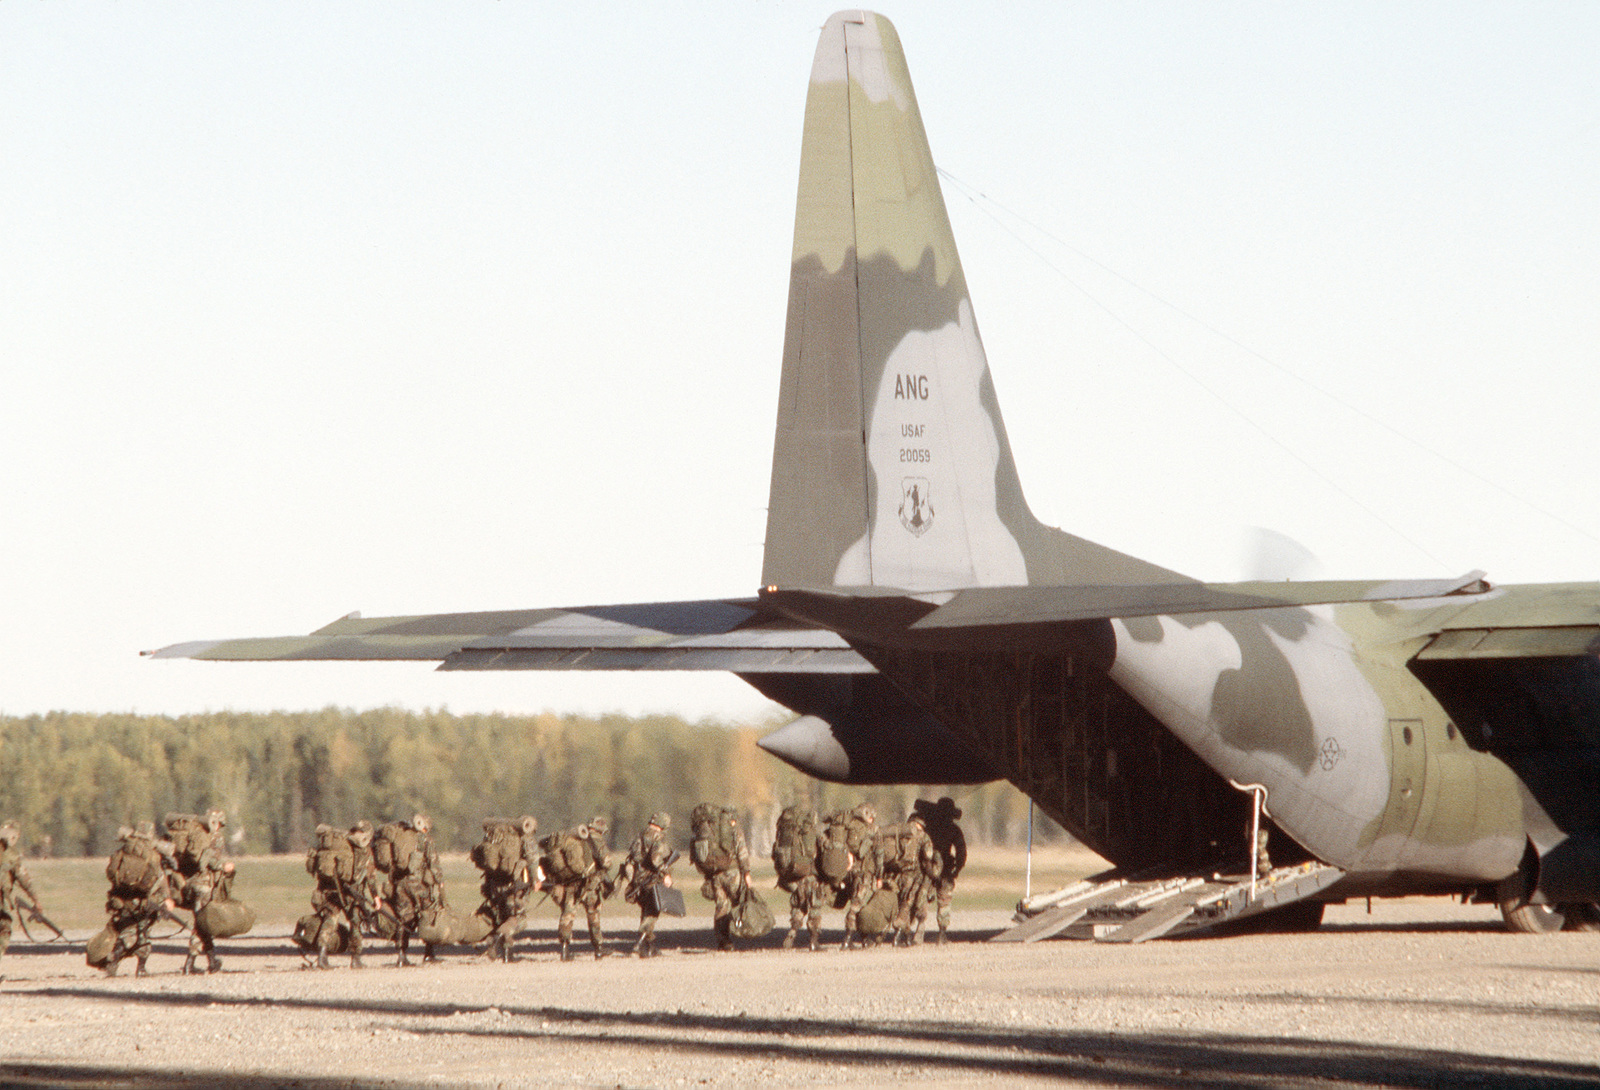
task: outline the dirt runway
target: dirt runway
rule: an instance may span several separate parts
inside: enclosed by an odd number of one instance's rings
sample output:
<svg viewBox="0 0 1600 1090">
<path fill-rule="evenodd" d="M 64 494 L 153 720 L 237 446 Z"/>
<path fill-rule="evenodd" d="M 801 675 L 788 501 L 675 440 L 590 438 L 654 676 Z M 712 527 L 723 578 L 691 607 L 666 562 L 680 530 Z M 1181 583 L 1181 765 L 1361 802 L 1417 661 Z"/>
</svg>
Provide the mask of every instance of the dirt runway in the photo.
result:
<svg viewBox="0 0 1600 1090">
<path fill-rule="evenodd" d="M 180 977 L 181 946 L 160 945 L 147 978 L 106 978 L 85 966 L 79 951 L 19 942 L 5 960 L 0 996 L 0 1084 L 7 1086 L 591 1086 L 1008 1085 L 1065 1081 L 1094 1085 L 1600 1085 L 1600 934 L 1514 935 L 1502 930 L 1492 909 L 1429 899 L 1331 908 L 1324 929 L 1307 935 L 1203 938 L 1121 947 L 1059 940 L 1026 947 L 983 942 L 1007 922 L 1004 912 L 958 914 L 959 940 L 947 946 L 841 952 L 836 947 L 817 953 L 778 950 L 779 931 L 749 951 L 705 953 L 703 920 L 663 929 L 663 957 L 641 962 L 625 955 L 632 934 L 615 935 L 612 958 L 558 962 L 549 921 L 538 921 L 518 963 L 492 966 L 452 951 L 442 965 L 397 970 L 389 946 L 374 948 L 366 970 L 307 971 L 282 930 L 224 943 L 225 969 L 212 976 Z"/>
</svg>

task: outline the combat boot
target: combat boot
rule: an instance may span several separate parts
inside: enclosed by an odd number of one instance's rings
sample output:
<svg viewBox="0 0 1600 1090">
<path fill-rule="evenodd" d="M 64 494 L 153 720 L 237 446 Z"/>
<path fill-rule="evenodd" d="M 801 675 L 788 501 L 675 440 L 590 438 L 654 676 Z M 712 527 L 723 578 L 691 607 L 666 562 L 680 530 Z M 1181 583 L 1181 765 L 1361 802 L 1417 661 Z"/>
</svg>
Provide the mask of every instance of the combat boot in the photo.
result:
<svg viewBox="0 0 1600 1090">
<path fill-rule="evenodd" d="M 184 964 L 180 972 L 181 975 L 189 975 L 197 972 L 195 964 L 196 960 L 196 953 L 190 952 L 187 956 Z"/>
<path fill-rule="evenodd" d="M 571 944 L 570 936 L 562 935 L 559 940 L 559 953 L 561 962 L 567 962 L 572 960 L 573 956 L 570 950 Z"/>
<path fill-rule="evenodd" d="M 652 958 L 658 955 L 657 940 L 655 935 L 652 932 L 648 937 L 645 956 Z"/>
<path fill-rule="evenodd" d="M 207 951 L 207 973 L 218 973 L 222 968 L 222 960 L 213 952 Z"/>
<path fill-rule="evenodd" d="M 328 952 L 326 948 L 319 946 L 317 959 L 314 967 L 320 970 L 328 970 L 332 968 L 328 958 Z"/>
<path fill-rule="evenodd" d="M 641 933 L 633 949 L 634 956 L 641 959 L 647 957 L 647 937 L 645 933 Z"/>
<path fill-rule="evenodd" d="M 733 946 L 731 935 L 731 919 L 725 916 L 715 921 L 715 934 L 717 941 L 717 950 L 722 951 L 733 951 Z"/>
<path fill-rule="evenodd" d="M 796 940 L 797 928 L 791 927 L 782 942 L 782 949 L 793 949 Z"/>
<path fill-rule="evenodd" d="M 113 959 L 108 961 L 104 968 L 104 972 L 107 977 L 115 977 L 118 975 L 120 959 Z"/>
<path fill-rule="evenodd" d="M 147 964 L 148 955 L 137 957 L 136 968 L 136 977 L 143 977 L 148 975 Z"/>
<path fill-rule="evenodd" d="M 819 950 L 821 945 L 820 934 L 820 926 L 812 926 L 809 931 L 809 950 L 815 952 Z"/>
<path fill-rule="evenodd" d="M 944 946 L 948 943 L 947 929 L 943 927 L 940 927 L 936 945 Z"/>
<path fill-rule="evenodd" d="M 358 970 L 364 968 L 361 956 L 359 951 L 352 951 L 351 956 L 350 968 Z"/>
</svg>

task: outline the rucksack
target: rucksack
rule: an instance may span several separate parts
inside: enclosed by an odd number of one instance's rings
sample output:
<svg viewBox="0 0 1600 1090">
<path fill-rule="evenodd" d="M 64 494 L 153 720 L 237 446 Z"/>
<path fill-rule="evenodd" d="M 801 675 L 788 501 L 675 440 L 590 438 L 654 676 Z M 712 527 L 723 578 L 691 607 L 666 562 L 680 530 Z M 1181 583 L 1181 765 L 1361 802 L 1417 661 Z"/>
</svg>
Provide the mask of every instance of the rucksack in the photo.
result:
<svg viewBox="0 0 1600 1090">
<path fill-rule="evenodd" d="M 772 857 L 780 886 L 790 886 L 815 874 L 818 842 L 815 830 L 808 821 L 802 821 L 799 807 L 791 806 L 782 811 L 778 820 Z"/>
<path fill-rule="evenodd" d="M 838 883 L 846 877 L 852 867 L 852 854 L 849 847 L 846 830 L 843 822 L 830 820 L 819 841 L 816 854 L 818 872 L 828 883 Z"/>
<path fill-rule="evenodd" d="M 484 839 L 471 849 L 470 856 L 474 864 L 488 877 L 510 880 L 516 876 L 521 859 L 521 840 L 519 827 L 507 819 L 491 818 L 483 821 Z"/>
<path fill-rule="evenodd" d="M 383 825 L 375 834 L 372 844 L 375 866 L 382 872 L 398 878 L 407 876 L 411 857 L 420 850 L 421 842 L 418 832 L 406 823 L 394 822 Z"/>
<path fill-rule="evenodd" d="M 169 839 L 173 846 L 173 855 L 182 870 L 191 871 L 198 867 L 200 856 L 212 845 L 213 833 L 198 815 L 173 812 L 165 816 L 164 823 Z"/>
<path fill-rule="evenodd" d="M 320 825 L 317 831 L 317 842 L 307 860 L 307 869 L 313 876 L 346 883 L 353 882 L 355 875 L 355 852 L 347 834 L 339 829 Z"/>
<path fill-rule="evenodd" d="M 583 839 L 576 830 L 564 830 L 541 839 L 540 844 L 542 853 L 540 864 L 546 876 L 558 884 L 568 884 L 582 880 L 590 868 L 590 858 Z"/>
<path fill-rule="evenodd" d="M 691 858 L 699 870 L 707 876 L 729 869 L 735 865 L 737 849 L 732 822 L 734 818 L 734 811 L 709 803 L 701 803 L 691 812 L 691 825 L 694 839 L 691 844 Z"/>
<path fill-rule="evenodd" d="M 112 887 L 113 894 L 143 897 L 151 891 L 161 879 L 160 857 L 149 841 L 136 841 L 131 838 L 123 841 L 109 859 L 106 870 L 106 876 Z"/>
</svg>

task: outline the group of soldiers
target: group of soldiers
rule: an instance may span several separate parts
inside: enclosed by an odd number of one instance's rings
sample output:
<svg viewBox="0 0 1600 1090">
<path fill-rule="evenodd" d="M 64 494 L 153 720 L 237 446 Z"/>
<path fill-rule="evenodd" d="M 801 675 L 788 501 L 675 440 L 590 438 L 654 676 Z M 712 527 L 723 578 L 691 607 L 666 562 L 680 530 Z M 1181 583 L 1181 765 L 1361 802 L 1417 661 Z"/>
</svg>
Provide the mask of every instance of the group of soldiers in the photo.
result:
<svg viewBox="0 0 1600 1090">
<path fill-rule="evenodd" d="M 894 945 L 921 944 L 930 904 L 934 906 L 940 944 L 947 942 L 952 898 L 956 880 L 967 861 L 967 846 L 957 821 L 962 813 L 948 796 L 937 801 L 917 800 L 903 824 L 878 826 L 875 809 L 867 803 L 820 818 L 816 812 L 790 807 L 780 815 L 772 856 L 780 887 L 790 893 L 790 926 L 782 945 L 792 949 L 803 926 L 809 931 L 809 949 L 820 949 L 821 917 L 825 903 L 845 911 L 843 948 L 859 943 L 876 946 L 886 933 Z"/>
<path fill-rule="evenodd" d="M 231 897 L 235 865 L 224 858 L 225 813 L 214 809 L 202 816 L 172 812 L 163 821 L 165 837 L 158 837 L 154 823 L 147 821 L 119 830 L 118 843 L 107 862 L 106 874 L 110 885 L 106 906 L 109 919 L 106 928 L 88 944 L 89 962 L 115 976 L 123 959 L 133 956 L 137 975 L 145 976 L 152 945 L 150 933 L 157 919 L 168 918 L 191 931 L 183 974 L 198 972 L 197 961 L 202 953 L 206 959 L 205 972 L 218 972 L 222 964 L 215 951 L 215 939 L 243 933 L 254 921 L 249 908 Z M 175 915 L 176 908 L 188 909 L 193 918 L 187 921 Z"/>
<path fill-rule="evenodd" d="M 606 957 L 600 907 L 619 890 L 641 913 L 634 955 L 645 958 L 657 955 L 656 926 L 662 913 L 684 915 L 682 894 L 674 888 L 673 869 L 681 854 L 670 845 L 671 815 L 657 811 L 634 839 L 613 876 L 605 817 L 542 837 L 536 818 L 488 819 L 471 857 L 481 874 L 482 904 L 465 918 L 450 909 L 429 819 L 424 814 L 378 827 L 363 819 L 347 829 L 318 825 L 304 865 L 314 880 L 310 910 L 294 931 L 309 967 L 331 968 L 330 955 L 349 954 L 351 967 L 362 967 L 363 935 L 395 942 L 399 966 L 407 966 L 413 938 L 424 945 L 423 961 L 435 961 L 439 944 L 481 945 L 488 960 L 514 961 L 514 944 L 535 894 L 542 893 L 557 905 L 560 960 L 572 960 L 575 919 L 582 908 L 594 958 Z M 809 932 L 809 949 L 819 950 L 822 913 L 827 905 L 844 910 L 845 946 L 878 944 L 886 933 L 895 945 L 921 943 L 930 905 L 935 906 L 940 942 L 947 941 L 953 886 L 967 859 L 954 801 L 918 800 L 902 824 L 879 826 L 869 803 L 826 816 L 792 806 L 779 816 L 772 856 L 780 888 L 790 895 L 790 925 L 782 946 L 793 948 L 803 927 Z M 153 924 L 164 916 L 191 930 L 184 973 L 221 969 L 214 939 L 244 933 L 254 922 L 253 912 L 231 896 L 235 865 L 224 858 L 225 813 L 213 809 L 204 815 L 168 814 L 161 837 L 152 821 L 123 829 L 108 862 L 107 927 L 88 945 L 89 962 L 112 976 L 130 955 L 145 976 Z M 773 919 L 753 887 L 748 844 L 733 809 L 702 802 L 692 812 L 690 858 L 702 879 L 701 894 L 712 903 L 716 949 L 732 950 L 735 937 L 757 937 L 771 928 Z M 21 863 L 18 826 L 0 824 L 0 960 L 20 912 L 43 919 L 27 870 Z M 192 914 L 191 922 L 173 913 L 178 907 Z"/>
</svg>

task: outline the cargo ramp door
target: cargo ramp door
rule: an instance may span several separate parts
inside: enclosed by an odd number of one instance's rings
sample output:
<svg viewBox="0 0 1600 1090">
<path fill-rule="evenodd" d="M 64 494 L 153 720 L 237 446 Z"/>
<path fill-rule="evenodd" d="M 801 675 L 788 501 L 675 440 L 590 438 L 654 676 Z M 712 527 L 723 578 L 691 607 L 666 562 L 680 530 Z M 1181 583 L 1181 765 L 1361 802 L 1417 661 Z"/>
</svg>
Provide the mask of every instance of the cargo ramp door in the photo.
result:
<svg viewBox="0 0 1600 1090">
<path fill-rule="evenodd" d="M 1126 875 L 1114 870 L 1087 878 L 1052 893 L 1029 898 L 1018 905 L 1015 925 L 989 941 L 1029 943 L 1056 937 L 1127 943 L 1190 933 L 1310 899 L 1345 875 L 1342 869 L 1314 861 L 1277 869 L 1254 879 L 1249 873 Z"/>
</svg>

